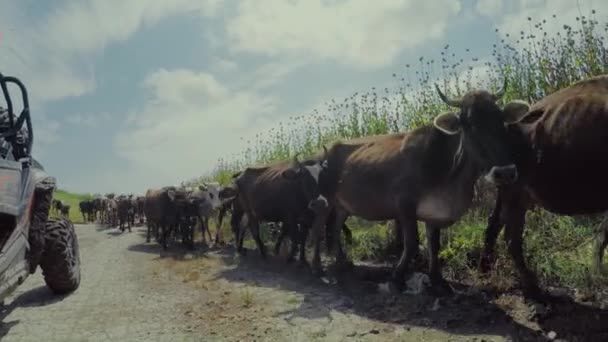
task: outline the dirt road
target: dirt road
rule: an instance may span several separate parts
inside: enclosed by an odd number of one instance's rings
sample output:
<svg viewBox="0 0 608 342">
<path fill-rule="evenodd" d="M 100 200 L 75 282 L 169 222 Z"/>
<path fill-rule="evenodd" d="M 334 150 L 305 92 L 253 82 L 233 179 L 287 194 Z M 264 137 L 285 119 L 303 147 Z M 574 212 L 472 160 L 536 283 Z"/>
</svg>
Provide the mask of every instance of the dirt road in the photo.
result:
<svg viewBox="0 0 608 342">
<path fill-rule="evenodd" d="M 276 259 L 262 262 L 254 251 L 244 258 L 235 258 L 229 250 L 198 251 L 194 255 L 174 252 L 161 256 L 157 244 L 146 244 L 141 227 L 130 233 L 120 233 L 115 229 L 106 229 L 92 225 L 78 225 L 76 229 L 81 246 L 82 282 L 78 291 L 64 298 L 55 297 L 45 288 L 40 273 L 30 277 L 6 302 L 1 315 L 0 335 L 3 341 L 502 341 L 547 340 L 546 335 L 559 339 L 566 324 L 558 319 L 546 321 L 543 327 L 529 323 L 519 308 L 523 305 L 519 299 L 506 296 L 490 301 L 478 292 L 458 295 L 441 301 L 426 295 L 406 295 L 395 297 L 379 291 L 377 285 L 354 279 L 344 279 L 339 286 L 312 277 L 303 269 Z M 591 321 L 607 319 L 602 313 L 581 310 Z M 580 328 L 591 333 L 594 325 Z"/>
</svg>

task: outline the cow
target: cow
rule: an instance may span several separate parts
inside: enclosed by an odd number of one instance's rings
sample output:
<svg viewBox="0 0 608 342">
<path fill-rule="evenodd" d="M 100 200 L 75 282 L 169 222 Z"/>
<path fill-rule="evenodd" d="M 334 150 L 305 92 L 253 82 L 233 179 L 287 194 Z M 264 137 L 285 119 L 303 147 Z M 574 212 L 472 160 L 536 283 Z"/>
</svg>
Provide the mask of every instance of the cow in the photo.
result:
<svg viewBox="0 0 608 342">
<path fill-rule="evenodd" d="M 85 223 L 90 222 L 94 220 L 94 205 L 93 201 L 89 200 L 84 200 L 80 202 L 79 203 L 79 208 L 82 215 Z"/>
<path fill-rule="evenodd" d="M 135 199 L 135 215 L 138 219 L 140 225 L 144 223 L 144 217 L 145 219 L 144 211 L 144 207 L 145 197 L 143 196 L 137 196 Z"/>
<path fill-rule="evenodd" d="M 442 276 L 438 258 L 440 246 L 440 230 L 455 223 L 471 205 L 476 181 L 483 175 L 490 182 L 496 184 L 509 184 L 517 180 L 518 174 L 512 156 L 503 119 L 511 107 L 500 108 L 496 103 L 502 96 L 507 85 L 506 80 L 503 88 L 494 94 L 484 90 L 469 91 L 460 101 L 449 100 L 436 85 L 440 97 L 450 104 L 459 108 L 458 112 L 444 112 L 435 117 L 432 124 L 422 126 L 407 132 L 371 136 L 344 141 L 338 141 L 331 145 L 326 157 L 327 166 L 320 175 L 319 183 L 326 207 L 319 206 L 313 230 L 316 239 L 313 263 L 313 272 L 321 273 L 318 227 L 326 221 L 325 215 L 333 208 L 336 212 L 334 221 L 331 225 L 337 269 L 342 270 L 346 264 L 346 257 L 340 243 L 339 228 L 351 214 L 370 221 L 395 220 L 402 234 L 404 248 L 399 261 L 393 271 L 390 284 L 401 289 L 409 266 L 419 252 L 417 228 L 417 221 L 425 222 L 429 257 L 429 275 L 432 291 L 438 294 L 448 294 L 454 292 Z"/>
<path fill-rule="evenodd" d="M 516 103 L 505 118 L 510 144 L 516 157 L 515 162 L 520 176 L 516 183 L 498 188 L 498 194 L 493 214 L 490 218 L 481 257 L 481 267 L 492 259 L 496 239 L 504 222 L 506 238 L 510 255 L 520 276 L 520 281 L 526 296 L 532 299 L 542 299 L 545 294 L 540 288 L 535 274 L 526 266 L 522 249 L 523 232 L 527 210 L 534 205 L 556 214 L 569 216 L 599 214 L 608 210 L 608 176 L 608 160 L 602 150 L 608 143 L 608 75 L 601 75 L 579 81 L 546 96 L 532 105 L 525 102 Z"/>
<path fill-rule="evenodd" d="M 203 242 L 206 241 L 205 233 L 206 231 L 210 242 L 212 240 L 208 224 L 209 219 L 213 217 L 217 225 L 218 220 L 217 217 L 219 209 L 227 202 L 231 201 L 231 197 L 234 192 L 229 189 L 222 188 L 220 184 L 216 182 L 207 183 L 205 182 L 194 189 L 186 191 L 186 197 L 182 200 L 177 200 L 179 228 L 182 234 L 187 234 L 187 236 L 182 235 L 182 239 L 188 243 L 190 248 L 194 248 L 194 229 L 197 222 L 200 222 L 203 236 Z M 217 226 L 215 243 L 219 243 L 219 223 Z"/>
<path fill-rule="evenodd" d="M 598 227 L 598 235 L 596 240 L 595 253 L 594 264 L 596 273 L 601 273 L 603 270 L 602 266 L 603 260 L 604 251 L 608 245 L 608 212 L 604 212 L 602 220 Z"/>
<path fill-rule="evenodd" d="M 106 213 L 106 223 L 110 225 L 110 227 L 114 227 L 118 225 L 117 219 L 118 219 L 117 215 L 118 205 L 116 198 L 115 199 L 113 195 L 112 198 L 108 198 L 105 203 L 106 205 L 105 209 Z"/>
<path fill-rule="evenodd" d="M 178 204 L 179 201 L 185 199 L 186 193 L 173 186 L 167 186 L 159 189 L 149 189 L 146 193 L 144 207 L 145 214 L 147 219 L 147 234 L 146 241 L 150 243 L 150 236 L 153 231 L 157 240 L 165 251 L 168 247 L 168 240 L 171 234 L 179 223 L 180 208 Z"/>
<path fill-rule="evenodd" d="M 241 219 L 245 217 L 246 223 L 255 241 L 262 258 L 266 257 L 265 247 L 261 240 L 259 229 L 259 222 L 277 222 L 282 224 L 281 234 L 275 245 L 274 253 L 278 254 L 281 242 L 286 235 L 290 235 L 292 242 L 291 250 L 287 261 L 293 260 L 299 248 L 300 253 L 299 260 L 301 264 L 306 264 L 305 251 L 305 243 L 308 229 L 312 224 L 314 217 L 311 205 L 314 201 L 325 201 L 324 197 L 319 192 L 318 177 L 325 167 L 325 163 L 318 158 L 314 158 L 299 162 L 297 153 L 292 161 L 280 161 L 267 166 L 247 168 L 243 171 L 233 175 L 233 183 L 237 190 L 237 195 L 234 203 L 231 223 L 236 242 L 237 250 L 241 255 L 244 251 L 242 247 L 244 234 L 241 230 L 242 224 Z"/>
<path fill-rule="evenodd" d="M 97 197 L 92 200 L 92 216 L 93 221 L 100 220 L 101 220 L 101 214 L 102 210 L 103 198 L 101 198 Z"/>
<path fill-rule="evenodd" d="M 63 204 L 61 201 L 62 200 L 54 199 L 52 201 L 52 210 L 53 208 L 56 214 L 60 214 Z"/>
<path fill-rule="evenodd" d="M 125 225 L 131 233 L 131 223 L 130 216 L 133 210 L 132 203 L 128 197 L 124 196 L 120 196 L 116 199 L 117 205 L 117 217 L 119 224 L 119 228 L 123 233 L 125 230 Z"/>
<path fill-rule="evenodd" d="M 64 204 L 62 204 L 60 209 L 61 215 L 65 217 L 65 218 L 69 218 L 70 205 Z"/>
</svg>

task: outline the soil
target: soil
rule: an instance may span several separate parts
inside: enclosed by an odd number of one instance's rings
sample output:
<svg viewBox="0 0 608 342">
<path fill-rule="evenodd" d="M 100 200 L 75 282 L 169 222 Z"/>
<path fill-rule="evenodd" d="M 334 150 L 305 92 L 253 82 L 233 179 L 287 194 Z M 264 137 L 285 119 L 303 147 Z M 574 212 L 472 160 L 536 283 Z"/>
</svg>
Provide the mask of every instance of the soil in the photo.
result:
<svg viewBox="0 0 608 342">
<path fill-rule="evenodd" d="M 145 228 L 135 228 L 132 233 L 90 225 L 78 225 L 76 229 L 81 247 L 82 271 L 81 287 L 74 293 L 63 297 L 54 296 L 45 286 L 39 271 L 32 276 L 7 299 L 1 313 L 0 338 L 4 341 L 480 341 L 608 341 L 608 311 L 598 305 L 564 300 L 552 303 L 548 312 L 545 307 L 529 305 L 516 292 L 498 294 L 459 284 L 452 284 L 456 291 L 453 296 L 437 298 L 419 286 L 425 276 L 417 273 L 416 281 L 410 282 L 411 294 L 392 295 L 384 282 L 389 268 L 373 265 L 359 265 L 352 271 L 336 278 L 331 271 L 323 278 L 313 277 L 306 267 L 286 263 L 279 255 L 262 260 L 256 250 L 250 250 L 246 256 L 237 256 L 230 247 L 208 249 L 199 243 L 195 251 L 188 251 L 176 245 L 164 253 L 156 243 L 145 243 Z"/>
</svg>

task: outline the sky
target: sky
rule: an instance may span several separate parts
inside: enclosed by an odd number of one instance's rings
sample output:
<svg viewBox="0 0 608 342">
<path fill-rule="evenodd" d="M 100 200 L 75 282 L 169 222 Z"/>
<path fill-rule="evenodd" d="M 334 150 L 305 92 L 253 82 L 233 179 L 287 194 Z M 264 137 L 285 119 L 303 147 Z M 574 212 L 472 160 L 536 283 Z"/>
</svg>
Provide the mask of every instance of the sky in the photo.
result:
<svg viewBox="0 0 608 342">
<path fill-rule="evenodd" d="M 490 57 L 492 45 L 506 33 L 514 33 L 529 27 L 528 17 L 543 18 L 558 13 L 561 25 L 592 9 L 608 14 L 608 2 L 597 0 L 276 0 L 0 0 L 0 72 L 20 78 L 28 86 L 35 137 L 33 154 L 57 180 L 59 188 L 81 193 L 143 193 L 149 188 L 176 184 L 211 171 L 217 160 L 245 149 L 245 139 L 262 132 L 293 115 L 308 113 L 332 98 L 342 99 L 354 93 L 392 85 L 392 73 L 402 74 L 405 64 L 416 64 L 420 56 L 436 56 L 447 43 L 461 50 L 468 48 L 481 59 Z"/>
</svg>

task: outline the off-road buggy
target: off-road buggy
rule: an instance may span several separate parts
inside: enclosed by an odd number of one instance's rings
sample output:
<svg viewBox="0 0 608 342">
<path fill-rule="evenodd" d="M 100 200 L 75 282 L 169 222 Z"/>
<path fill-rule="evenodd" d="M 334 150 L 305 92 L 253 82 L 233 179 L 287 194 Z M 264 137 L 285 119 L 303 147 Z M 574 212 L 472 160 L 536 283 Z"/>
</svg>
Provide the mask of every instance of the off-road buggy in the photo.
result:
<svg viewBox="0 0 608 342">
<path fill-rule="evenodd" d="M 7 108 L 0 107 L 0 302 L 40 266 L 47 286 L 56 294 L 65 294 L 76 290 L 80 283 L 80 266 L 79 247 L 73 224 L 66 218 L 49 218 L 49 211 L 56 184 L 55 178 L 46 174 L 43 167 L 31 155 L 34 134 L 32 128 L 27 90 L 20 80 L 14 77 L 5 76 L 0 73 L 0 85 Z M 21 94 L 23 103 L 23 109 L 18 117 L 14 113 L 12 100 L 9 93 L 8 85 L 16 85 Z"/>
</svg>

